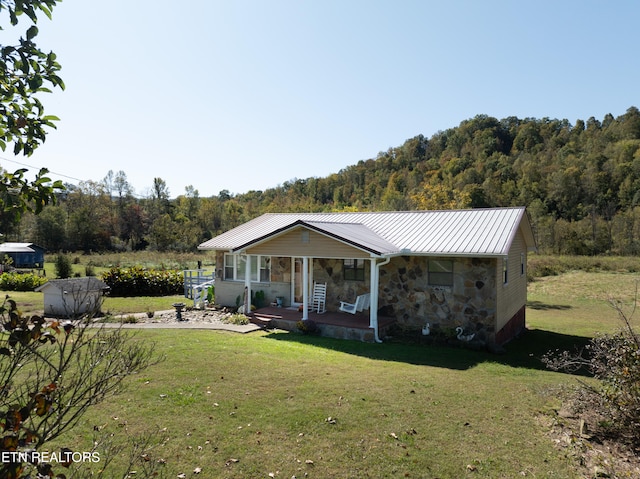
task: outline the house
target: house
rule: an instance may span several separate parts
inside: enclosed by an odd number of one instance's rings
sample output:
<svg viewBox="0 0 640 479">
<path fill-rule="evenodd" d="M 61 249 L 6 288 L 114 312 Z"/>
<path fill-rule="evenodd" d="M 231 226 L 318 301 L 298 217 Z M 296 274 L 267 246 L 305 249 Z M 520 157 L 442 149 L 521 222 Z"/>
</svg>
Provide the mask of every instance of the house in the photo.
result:
<svg viewBox="0 0 640 479">
<path fill-rule="evenodd" d="M 77 318 L 82 315 L 89 313 L 95 315 L 100 313 L 104 294 L 109 288 L 104 282 L 94 277 L 85 277 L 81 278 L 57 279 L 48 281 L 34 290 L 37 292 L 43 292 L 44 300 L 44 314 L 48 316 L 71 318 Z"/>
<path fill-rule="evenodd" d="M 33 243 L 23 243 L 7 242 L 0 245 L 0 258 L 7 256 L 12 259 L 12 266 L 16 268 L 42 268 L 44 264 L 44 255 L 45 249 Z"/>
<path fill-rule="evenodd" d="M 214 251 L 216 256 L 216 303 L 236 307 L 244 296 L 252 297 L 252 291 L 263 290 L 268 301 L 278 298 L 285 306 L 301 307 L 301 319 L 308 319 L 309 298 L 314 282 L 327 283 L 326 311 L 337 311 L 341 301 L 354 302 L 359 295 L 369 293 L 369 326 L 372 340 L 379 341 L 378 316 L 392 317 L 401 328 L 418 332 L 429 322 L 431 331 L 453 331 L 459 327 L 467 334 L 489 345 L 502 345 L 525 329 L 526 279 L 527 254 L 535 249 L 535 239 L 524 207 L 437 211 L 371 212 L 265 214 L 199 245 L 199 249 Z"/>
</svg>

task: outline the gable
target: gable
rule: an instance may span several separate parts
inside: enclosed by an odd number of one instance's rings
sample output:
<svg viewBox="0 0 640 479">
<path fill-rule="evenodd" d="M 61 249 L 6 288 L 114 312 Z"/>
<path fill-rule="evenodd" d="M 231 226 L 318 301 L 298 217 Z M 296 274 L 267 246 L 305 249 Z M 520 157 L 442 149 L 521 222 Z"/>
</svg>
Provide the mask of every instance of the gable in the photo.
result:
<svg viewBox="0 0 640 479">
<path fill-rule="evenodd" d="M 249 247 L 245 250 L 249 254 L 254 254 L 278 256 L 307 256 L 337 258 L 368 258 L 371 256 L 368 252 L 339 240 L 313 230 L 300 226 L 269 239 L 261 242 L 255 246 Z"/>
</svg>

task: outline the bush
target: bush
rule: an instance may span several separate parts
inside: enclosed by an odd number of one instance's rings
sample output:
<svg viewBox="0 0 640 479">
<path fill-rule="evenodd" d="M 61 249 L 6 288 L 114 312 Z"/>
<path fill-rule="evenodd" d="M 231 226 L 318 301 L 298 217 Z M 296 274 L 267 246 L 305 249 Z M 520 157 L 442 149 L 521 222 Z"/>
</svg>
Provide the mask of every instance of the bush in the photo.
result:
<svg viewBox="0 0 640 479">
<path fill-rule="evenodd" d="M 535 254 L 528 257 L 527 271 L 529 280 L 533 280 L 537 277 L 552 276 L 558 275 L 572 271 L 601 272 L 625 272 L 632 273 L 640 271 L 640 258 L 636 257 L 606 256 L 582 256 L 560 255 L 539 255 Z"/>
<path fill-rule="evenodd" d="M 242 314 L 234 314 L 225 318 L 221 320 L 224 323 L 236 325 L 245 325 L 249 324 L 249 319 L 246 315 Z"/>
<path fill-rule="evenodd" d="M 621 331 L 615 334 L 601 335 L 591 339 L 584 351 L 573 353 L 566 351 L 549 352 L 543 359 L 550 369 L 572 372 L 585 370 L 599 380 L 599 384 L 595 386 L 583 384 L 578 392 L 579 396 L 575 402 L 583 410 L 589 410 L 601 418 L 596 425 L 604 435 L 616 437 L 620 441 L 636 446 L 640 445 L 640 337 L 631 324 L 631 315 L 626 314 L 619 303 L 611 301 L 623 324 Z"/>
<path fill-rule="evenodd" d="M 296 323 L 297 329 L 303 333 L 308 335 L 319 334 L 320 331 L 316 323 L 312 320 L 306 319 L 308 320 L 301 320 Z"/>
<path fill-rule="evenodd" d="M 147 296 L 166 296 L 180 294 L 184 293 L 184 279 L 182 271 L 156 270 L 146 270 L 140 267 L 124 268 L 115 267 L 102 274 L 102 279 L 110 288 L 110 295 L 118 297 Z"/>
<path fill-rule="evenodd" d="M 30 273 L 2 273 L 0 276 L 0 290 L 7 291 L 32 291 L 43 284 L 47 282 L 47 278 Z"/>
<path fill-rule="evenodd" d="M 73 272 L 72 265 L 70 259 L 66 255 L 60 254 L 56 256 L 54 264 L 55 271 L 57 278 L 63 279 L 72 277 Z"/>
</svg>

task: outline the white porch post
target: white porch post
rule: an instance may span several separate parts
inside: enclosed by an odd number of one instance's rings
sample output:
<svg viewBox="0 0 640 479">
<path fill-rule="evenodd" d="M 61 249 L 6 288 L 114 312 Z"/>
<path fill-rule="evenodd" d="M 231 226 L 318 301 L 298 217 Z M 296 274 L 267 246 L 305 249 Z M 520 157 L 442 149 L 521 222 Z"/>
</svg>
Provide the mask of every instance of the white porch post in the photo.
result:
<svg viewBox="0 0 640 479">
<path fill-rule="evenodd" d="M 303 259 L 303 263 L 302 267 L 303 271 L 302 277 L 303 283 L 302 294 L 303 292 L 303 313 L 302 320 L 308 320 L 308 314 L 309 288 L 309 274 L 308 272 L 309 268 L 309 264 L 308 257 L 304 256 Z"/>
<path fill-rule="evenodd" d="M 244 314 L 248 316 L 251 312 L 251 264 L 250 255 L 246 255 L 245 272 L 245 291 L 246 295 L 244 303 Z"/>
<path fill-rule="evenodd" d="M 377 313 L 378 309 L 378 288 L 379 282 L 378 273 L 378 269 L 376 266 L 376 258 L 371 258 L 370 265 L 370 325 L 369 327 L 374 329 L 377 338 L 378 322 L 378 317 Z"/>
</svg>

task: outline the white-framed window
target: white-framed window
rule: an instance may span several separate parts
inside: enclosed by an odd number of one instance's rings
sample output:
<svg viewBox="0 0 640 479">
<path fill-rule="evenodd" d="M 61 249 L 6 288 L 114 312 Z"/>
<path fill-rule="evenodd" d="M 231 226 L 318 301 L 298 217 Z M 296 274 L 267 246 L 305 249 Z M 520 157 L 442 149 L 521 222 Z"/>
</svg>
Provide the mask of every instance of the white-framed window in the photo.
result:
<svg viewBox="0 0 640 479">
<path fill-rule="evenodd" d="M 526 261 L 525 254 L 523 251 L 520 256 L 521 262 L 521 268 L 520 270 L 521 276 L 524 276 L 526 272 Z"/>
<path fill-rule="evenodd" d="M 270 256 L 256 255 L 250 255 L 252 256 L 233 254 L 224 254 L 224 279 L 228 281 L 245 281 L 246 275 L 246 264 L 247 258 L 250 258 L 250 282 L 270 282 Z"/>
<path fill-rule="evenodd" d="M 432 286 L 446 286 L 450 287 L 453 286 L 453 260 L 436 259 L 428 260 L 428 283 Z"/>
</svg>

